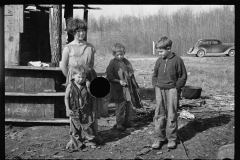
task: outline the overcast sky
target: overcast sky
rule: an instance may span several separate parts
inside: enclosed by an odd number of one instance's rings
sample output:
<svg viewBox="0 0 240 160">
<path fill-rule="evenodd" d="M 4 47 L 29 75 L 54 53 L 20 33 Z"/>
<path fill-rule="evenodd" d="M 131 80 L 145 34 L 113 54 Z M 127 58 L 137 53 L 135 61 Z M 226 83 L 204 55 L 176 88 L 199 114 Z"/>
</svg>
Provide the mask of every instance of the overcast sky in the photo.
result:
<svg viewBox="0 0 240 160">
<path fill-rule="evenodd" d="M 105 16 L 116 17 L 116 18 L 122 15 L 127 15 L 125 14 L 132 15 L 136 15 L 134 16 L 143 15 L 149 15 L 156 14 L 158 11 L 160 9 L 164 11 L 168 14 L 175 12 L 183 7 L 189 6 L 193 11 L 195 13 L 201 11 L 205 11 L 210 10 L 216 8 L 222 7 L 222 5 L 89 5 L 89 7 L 98 7 L 102 9 L 100 10 L 89 10 L 89 16 L 92 16 L 98 19 L 101 15 Z M 83 10 L 81 9 L 75 9 L 74 12 L 74 16 L 79 16 L 80 18 L 83 17 Z"/>
</svg>

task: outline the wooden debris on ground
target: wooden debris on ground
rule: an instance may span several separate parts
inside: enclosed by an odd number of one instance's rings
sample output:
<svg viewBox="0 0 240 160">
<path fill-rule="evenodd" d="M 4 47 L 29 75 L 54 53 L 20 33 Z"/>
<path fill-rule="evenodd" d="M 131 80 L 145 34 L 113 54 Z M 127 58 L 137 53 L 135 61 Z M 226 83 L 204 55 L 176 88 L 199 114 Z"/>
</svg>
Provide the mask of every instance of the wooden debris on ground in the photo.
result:
<svg viewBox="0 0 240 160">
<path fill-rule="evenodd" d="M 190 119 L 194 119 L 194 114 L 192 113 L 210 112 L 215 111 L 234 111 L 234 96 L 232 95 L 213 95 L 215 96 L 203 97 L 202 97 L 198 99 L 181 99 L 180 101 L 179 116 L 181 112 L 181 111 L 185 111 L 192 115 L 191 116 Z M 152 119 L 154 115 L 156 101 L 154 100 L 142 100 L 143 108 L 136 108 L 136 116 L 135 120 L 138 124 L 138 122 L 143 122 Z M 98 125 L 112 128 L 116 123 L 116 119 L 115 115 L 112 115 L 108 117 L 103 117 L 98 120 Z"/>
<path fill-rule="evenodd" d="M 192 99 L 184 99 L 180 100 L 180 107 L 183 108 L 187 107 L 190 110 L 194 108 L 195 109 L 199 108 L 200 107 L 204 107 L 206 111 L 208 109 L 210 112 L 211 110 L 218 111 L 234 111 L 234 96 L 232 95 L 215 95 L 206 98 Z"/>
</svg>

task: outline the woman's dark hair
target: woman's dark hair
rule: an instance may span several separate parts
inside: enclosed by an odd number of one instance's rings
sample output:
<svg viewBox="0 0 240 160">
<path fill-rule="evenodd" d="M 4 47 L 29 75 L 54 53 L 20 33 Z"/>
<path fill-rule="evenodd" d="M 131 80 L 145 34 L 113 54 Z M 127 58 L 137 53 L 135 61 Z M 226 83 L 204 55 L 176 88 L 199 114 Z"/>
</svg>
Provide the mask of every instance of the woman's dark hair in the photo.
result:
<svg viewBox="0 0 240 160">
<path fill-rule="evenodd" d="M 67 29 L 66 27 L 67 32 L 73 35 L 74 35 L 76 31 L 82 29 L 86 31 L 87 31 L 87 25 L 85 21 L 79 18 L 71 18 L 67 19 Z"/>
</svg>

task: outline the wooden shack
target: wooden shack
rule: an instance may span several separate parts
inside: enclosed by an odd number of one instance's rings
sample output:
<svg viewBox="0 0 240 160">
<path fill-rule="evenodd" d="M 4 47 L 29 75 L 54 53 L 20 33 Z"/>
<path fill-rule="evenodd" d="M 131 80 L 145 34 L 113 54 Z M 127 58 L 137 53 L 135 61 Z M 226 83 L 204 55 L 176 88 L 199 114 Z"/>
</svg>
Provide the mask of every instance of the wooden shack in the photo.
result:
<svg viewBox="0 0 240 160">
<path fill-rule="evenodd" d="M 35 10 L 27 10 L 28 5 L 5 5 L 5 87 L 5 121 L 22 122 L 45 122 L 68 123 L 64 102 L 64 94 L 65 88 L 63 85 L 65 82 L 65 78 L 59 67 L 59 61 L 61 58 L 62 45 L 61 41 L 62 25 L 62 5 L 37 5 Z M 43 67 L 29 66 L 29 61 L 39 61 L 50 64 L 51 67 Z M 65 14 L 65 18 L 73 16 L 73 5 L 68 6 L 67 14 Z M 84 9 L 84 18 L 87 22 L 88 6 L 86 5 L 80 8 Z M 67 9 L 67 4 L 64 8 Z"/>
</svg>

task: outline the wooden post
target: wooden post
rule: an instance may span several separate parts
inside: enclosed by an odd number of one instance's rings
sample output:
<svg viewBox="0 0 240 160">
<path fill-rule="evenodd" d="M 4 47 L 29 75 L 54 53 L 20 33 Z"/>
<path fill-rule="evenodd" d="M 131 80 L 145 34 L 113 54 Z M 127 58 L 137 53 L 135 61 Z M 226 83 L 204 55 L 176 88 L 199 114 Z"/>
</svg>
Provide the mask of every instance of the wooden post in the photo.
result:
<svg viewBox="0 0 240 160">
<path fill-rule="evenodd" d="M 155 55 L 155 44 L 153 40 L 153 55 Z"/>
<path fill-rule="evenodd" d="M 64 16 L 66 24 L 67 27 L 67 22 L 68 18 L 73 18 L 73 4 L 65 4 Z M 74 36 L 71 34 L 67 33 L 68 38 L 67 39 L 67 43 L 69 43 L 74 40 Z"/>
<path fill-rule="evenodd" d="M 88 11 L 85 7 L 84 11 L 84 19 L 87 25 L 88 23 Z M 86 42 L 87 40 L 87 33 L 86 31 L 86 35 L 84 39 Z M 87 5 L 84 6 L 87 7 L 89 6 Z"/>
<path fill-rule="evenodd" d="M 61 58 L 62 46 L 62 13 L 62 5 L 54 5 L 53 7 L 52 24 L 52 35 L 51 54 L 51 61 L 52 63 L 56 63 L 56 67 L 60 66 L 59 65 L 59 62 Z"/>
</svg>

